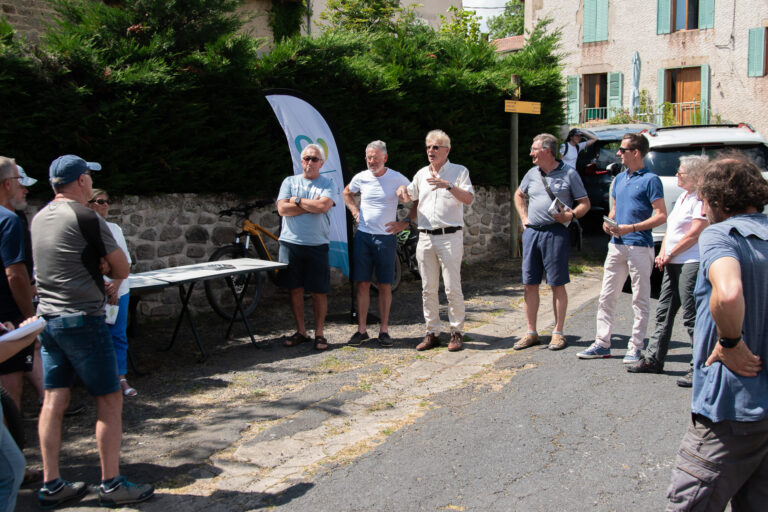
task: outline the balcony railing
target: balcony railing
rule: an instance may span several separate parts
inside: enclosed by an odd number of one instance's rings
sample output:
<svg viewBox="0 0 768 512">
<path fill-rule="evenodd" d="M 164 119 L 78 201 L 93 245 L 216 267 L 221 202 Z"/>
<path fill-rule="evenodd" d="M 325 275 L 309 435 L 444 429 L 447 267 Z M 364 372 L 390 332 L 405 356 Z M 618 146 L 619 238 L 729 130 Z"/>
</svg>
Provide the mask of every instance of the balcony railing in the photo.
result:
<svg viewBox="0 0 768 512">
<path fill-rule="evenodd" d="M 607 107 L 598 107 L 596 108 L 584 108 L 582 113 L 580 122 L 585 123 L 594 120 L 602 120 L 607 119 L 608 115 L 608 111 Z"/>
<path fill-rule="evenodd" d="M 639 120 L 654 123 L 660 126 L 669 126 L 690 125 L 709 124 L 711 111 L 703 107 L 701 101 L 691 101 L 693 102 L 665 103 L 658 106 L 655 113 L 638 113 L 634 116 Z"/>
</svg>

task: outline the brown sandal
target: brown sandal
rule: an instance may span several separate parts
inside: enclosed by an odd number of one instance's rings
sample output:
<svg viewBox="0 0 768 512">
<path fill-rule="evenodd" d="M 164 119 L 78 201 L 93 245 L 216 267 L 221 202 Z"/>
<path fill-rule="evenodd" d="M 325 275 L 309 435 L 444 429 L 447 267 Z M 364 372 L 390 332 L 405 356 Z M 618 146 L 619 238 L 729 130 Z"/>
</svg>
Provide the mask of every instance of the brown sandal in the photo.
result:
<svg viewBox="0 0 768 512">
<path fill-rule="evenodd" d="M 309 338 L 301 334 L 298 331 L 291 336 L 286 338 L 283 344 L 286 347 L 293 347 L 305 342 L 309 341 Z"/>
<path fill-rule="evenodd" d="M 316 336 L 314 340 L 314 346 L 315 350 L 322 351 L 326 350 L 330 347 L 326 338 L 322 336 Z"/>
</svg>

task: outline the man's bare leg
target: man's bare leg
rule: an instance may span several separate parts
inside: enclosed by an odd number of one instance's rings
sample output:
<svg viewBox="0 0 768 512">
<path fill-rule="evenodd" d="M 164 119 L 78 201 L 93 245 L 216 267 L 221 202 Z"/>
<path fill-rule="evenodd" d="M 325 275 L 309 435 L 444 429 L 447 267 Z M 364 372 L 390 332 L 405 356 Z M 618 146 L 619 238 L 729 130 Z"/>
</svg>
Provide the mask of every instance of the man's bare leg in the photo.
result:
<svg viewBox="0 0 768 512">
<path fill-rule="evenodd" d="M 312 293 L 313 310 L 314 314 L 315 330 L 315 336 L 323 336 L 323 332 L 326 314 L 327 312 L 327 295 L 319 293 Z"/>
<path fill-rule="evenodd" d="M 540 303 L 539 292 L 539 285 L 524 285 L 524 299 L 526 319 L 528 332 L 532 333 L 537 332 L 537 316 Z"/>
<path fill-rule="evenodd" d="M 559 333 L 563 333 L 564 324 L 567 312 L 568 299 L 565 285 L 551 287 L 553 295 L 553 306 L 556 323 L 555 328 L 553 332 Z"/>
<path fill-rule="evenodd" d="M 358 325 L 358 332 L 362 333 L 366 332 L 367 326 L 367 316 L 370 304 L 370 282 L 358 282 L 356 290 L 357 292 L 357 303 Z"/>
<path fill-rule="evenodd" d="M 290 290 L 290 307 L 297 327 L 297 331 L 304 336 L 307 336 L 304 318 L 304 288 L 294 288 Z"/>
<path fill-rule="evenodd" d="M 378 286 L 378 295 L 380 322 L 380 326 L 379 333 L 388 333 L 388 322 L 392 299 L 392 284 L 384 284 L 380 283 Z"/>
<path fill-rule="evenodd" d="M 121 389 L 110 394 L 96 397 L 97 412 L 96 435 L 97 445 L 101 464 L 102 480 L 106 480 L 119 476 L 119 462 L 122 431 L 122 410 L 123 398 Z"/>
<path fill-rule="evenodd" d="M 44 483 L 57 479 L 60 475 L 59 460 L 61 445 L 61 439 L 63 416 L 70 399 L 70 388 L 57 388 L 44 390 L 44 403 L 40 413 L 38 428 L 43 465 Z"/>
</svg>

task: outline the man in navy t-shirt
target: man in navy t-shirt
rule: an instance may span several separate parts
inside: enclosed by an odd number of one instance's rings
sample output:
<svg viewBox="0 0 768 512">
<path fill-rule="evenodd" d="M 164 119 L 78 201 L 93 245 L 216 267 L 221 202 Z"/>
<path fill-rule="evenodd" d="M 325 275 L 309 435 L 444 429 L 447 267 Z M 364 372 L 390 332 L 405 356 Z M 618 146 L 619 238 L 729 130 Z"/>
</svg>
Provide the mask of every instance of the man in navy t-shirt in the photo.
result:
<svg viewBox="0 0 768 512">
<path fill-rule="evenodd" d="M 666 222 L 667 213 L 664 201 L 662 184 L 658 176 L 648 171 L 644 166 L 643 159 L 650 148 L 647 139 L 641 134 L 629 133 L 624 135 L 617 153 L 626 169 L 616 177 L 612 188 L 613 206 L 608 216 L 615 222 L 602 224 L 604 231 L 612 236 L 604 266 L 604 274 L 599 302 L 595 342 L 587 349 L 577 354 L 580 359 L 610 358 L 611 335 L 617 301 L 627 276 L 631 277 L 633 297 L 632 303 L 634 314 L 633 331 L 623 362 L 628 365 L 638 362 L 641 357 L 650 311 L 650 278 L 654 261 L 654 250 L 651 229 Z"/>
<path fill-rule="evenodd" d="M 768 376 L 763 365 L 768 356 L 768 303 L 765 298 L 768 287 L 768 219 L 761 212 L 768 199 L 768 186 L 757 166 L 746 158 L 726 156 L 709 164 L 699 191 L 704 213 L 711 224 L 699 237 L 701 261 L 695 292 L 697 315 L 694 336 L 694 366 L 691 422 L 680 446 L 668 494 L 669 504 L 667 510 L 724 510 L 730 500 L 732 510 L 765 510 L 768 505 Z"/>
</svg>

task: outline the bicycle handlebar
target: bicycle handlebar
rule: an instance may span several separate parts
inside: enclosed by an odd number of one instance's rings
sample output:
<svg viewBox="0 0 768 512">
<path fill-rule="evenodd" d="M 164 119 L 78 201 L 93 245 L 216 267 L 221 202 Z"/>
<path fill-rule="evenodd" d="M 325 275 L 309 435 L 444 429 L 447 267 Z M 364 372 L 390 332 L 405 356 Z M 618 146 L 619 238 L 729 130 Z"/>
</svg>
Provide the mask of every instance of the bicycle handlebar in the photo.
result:
<svg viewBox="0 0 768 512">
<path fill-rule="evenodd" d="M 226 216 L 239 215 L 245 217 L 249 215 L 252 210 L 266 206 L 274 203 L 274 200 L 265 199 L 263 200 L 257 200 L 256 202 L 247 204 L 242 204 L 223 210 L 219 211 L 219 216 Z"/>
</svg>

